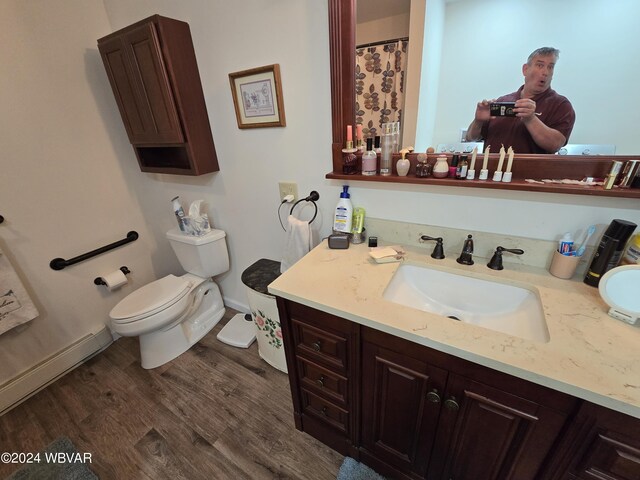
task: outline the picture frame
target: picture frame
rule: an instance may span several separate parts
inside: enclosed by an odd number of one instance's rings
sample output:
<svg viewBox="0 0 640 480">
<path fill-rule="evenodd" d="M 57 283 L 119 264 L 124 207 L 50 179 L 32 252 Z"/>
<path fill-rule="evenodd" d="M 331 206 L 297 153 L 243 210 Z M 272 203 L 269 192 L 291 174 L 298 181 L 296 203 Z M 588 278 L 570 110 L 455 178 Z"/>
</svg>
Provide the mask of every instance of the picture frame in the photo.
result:
<svg viewBox="0 0 640 480">
<path fill-rule="evenodd" d="M 238 126 L 241 129 L 251 128 L 282 127 L 286 126 L 283 98 L 281 84 L 279 64 L 273 64 L 247 70 L 230 73 L 229 78 Z"/>
</svg>

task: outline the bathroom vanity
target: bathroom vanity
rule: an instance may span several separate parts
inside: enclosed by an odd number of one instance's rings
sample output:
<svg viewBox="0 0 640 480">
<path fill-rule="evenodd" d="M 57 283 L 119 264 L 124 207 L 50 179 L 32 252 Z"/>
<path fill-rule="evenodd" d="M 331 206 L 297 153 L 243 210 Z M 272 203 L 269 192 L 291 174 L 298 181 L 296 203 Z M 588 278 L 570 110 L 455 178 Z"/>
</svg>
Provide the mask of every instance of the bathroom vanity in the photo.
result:
<svg viewBox="0 0 640 480">
<path fill-rule="evenodd" d="M 640 364 L 637 351 L 640 330 L 610 318 L 596 290 L 580 282 L 554 278 L 543 269 L 513 264 L 500 271 L 489 270 L 482 258 L 470 267 L 457 264 L 454 259 L 433 260 L 429 248 L 410 248 L 403 263 L 528 289 L 539 298 L 549 337 L 532 340 L 456 320 L 389 300 L 384 294 L 401 263 L 376 264 L 370 259 L 366 245 L 352 245 L 346 250 L 330 250 L 325 241 L 270 285 L 269 291 L 278 296 L 293 401 L 296 426 L 341 453 L 359 459 L 390 478 L 469 479 L 485 478 L 536 479 L 640 479 Z"/>
</svg>

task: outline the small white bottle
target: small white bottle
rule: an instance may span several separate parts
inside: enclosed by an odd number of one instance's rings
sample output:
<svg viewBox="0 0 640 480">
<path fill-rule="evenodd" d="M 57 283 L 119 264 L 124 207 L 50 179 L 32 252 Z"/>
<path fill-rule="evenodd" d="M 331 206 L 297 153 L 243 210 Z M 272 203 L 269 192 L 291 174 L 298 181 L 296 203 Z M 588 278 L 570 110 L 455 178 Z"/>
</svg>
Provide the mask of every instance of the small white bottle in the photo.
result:
<svg viewBox="0 0 640 480">
<path fill-rule="evenodd" d="M 348 191 L 349 186 L 345 185 L 343 187 L 343 191 L 340 195 L 340 199 L 336 207 L 334 219 L 333 231 L 347 234 L 351 233 L 352 226 L 353 208 Z"/>
<path fill-rule="evenodd" d="M 373 149 L 373 138 L 367 138 L 366 143 L 366 150 L 362 157 L 362 175 L 369 176 L 376 175 L 377 171 L 377 157 L 376 153 Z"/>
</svg>

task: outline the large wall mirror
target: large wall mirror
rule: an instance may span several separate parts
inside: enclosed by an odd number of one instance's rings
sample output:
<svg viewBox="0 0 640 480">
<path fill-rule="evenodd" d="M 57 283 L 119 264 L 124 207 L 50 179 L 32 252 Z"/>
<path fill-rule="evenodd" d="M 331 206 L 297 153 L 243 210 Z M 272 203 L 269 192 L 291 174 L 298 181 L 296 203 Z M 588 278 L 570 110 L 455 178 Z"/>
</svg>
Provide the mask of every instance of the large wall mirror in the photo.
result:
<svg viewBox="0 0 640 480">
<path fill-rule="evenodd" d="M 640 70 L 640 56 L 635 54 L 635 46 L 640 45 L 640 30 L 635 23 L 640 16 L 640 2 L 634 0 L 485 0 L 356 0 L 356 46 L 374 44 L 378 55 L 385 59 L 393 56 L 383 52 L 385 40 L 408 38 L 407 63 L 402 65 L 402 92 L 400 92 L 400 76 L 395 79 L 397 86 L 392 93 L 379 92 L 380 103 L 392 101 L 391 95 L 406 95 L 408 102 L 393 101 L 403 106 L 404 145 L 415 145 L 419 152 L 430 146 L 459 142 L 462 134 L 473 118 L 476 102 L 484 98 L 493 98 L 515 91 L 523 82 L 521 67 L 529 54 L 538 47 L 553 46 L 561 51 L 551 87 L 570 99 L 576 112 L 576 122 L 569 141 L 568 153 L 578 153 L 632 155 L 640 150 L 636 143 L 635 130 L 640 123 L 640 96 L 634 94 Z M 365 102 L 359 101 L 360 110 L 366 110 Z M 593 146 L 588 152 L 577 146 Z"/>
<path fill-rule="evenodd" d="M 634 129 L 640 122 L 640 102 L 633 85 L 640 70 L 640 58 L 633 52 L 640 39 L 640 30 L 633 25 L 640 7 L 636 0 L 564 0 L 560 2 L 552 0 L 400 0 L 386 3 L 404 3 L 409 5 L 410 15 L 399 23 L 409 23 L 409 53 L 403 118 L 404 145 L 414 144 L 418 152 L 436 144 L 460 140 L 461 131 L 471 123 L 477 100 L 515 91 L 523 82 L 521 68 L 531 50 L 546 44 L 562 50 L 551 87 L 572 101 L 578 117 L 569 143 L 615 145 L 615 154 L 516 155 L 519 171 L 514 169 L 514 179 L 519 176 L 521 183 L 506 186 L 452 181 L 450 185 L 486 188 L 498 188 L 640 198 L 640 189 L 609 190 L 567 187 L 539 187 L 525 183 L 524 178 L 576 178 L 580 175 L 605 177 L 614 159 L 624 161 L 640 157 L 636 152 Z M 341 149 L 345 146 L 346 126 L 356 124 L 355 91 L 357 10 L 373 0 L 329 0 L 333 167 L 327 178 L 343 178 Z M 362 177 L 357 180 L 410 183 L 431 183 L 429 179 L 412 178 L 411 173 L 406 177 Z M 398 38 L 406 35 L 390 30 L 382 35 Z M 368 22 L 380 22 L 379 18 L 369 15 Z M 370 37 L 359 43 L 370 43 L 376 40 Z M 418 67 L 413 64 L 414 57 L 419 57 Z M 492 154 L 491 161 L 497 162 L 497 155 Z M 447 179 L 435 182 L 445 186 Z"/>
</svg>

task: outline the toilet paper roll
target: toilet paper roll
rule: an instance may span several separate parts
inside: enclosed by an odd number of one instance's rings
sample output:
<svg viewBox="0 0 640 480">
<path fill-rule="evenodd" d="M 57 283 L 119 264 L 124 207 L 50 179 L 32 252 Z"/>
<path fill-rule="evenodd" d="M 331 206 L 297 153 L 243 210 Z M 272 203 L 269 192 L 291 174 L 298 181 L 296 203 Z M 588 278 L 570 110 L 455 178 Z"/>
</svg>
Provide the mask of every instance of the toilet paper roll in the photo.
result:
<svg viewBox="0 0 640 480">
<path fill-rule="evenodd" d="M 128 280 L 124 273 L 121 270 L 117 270 L 107 274 L 102 277 L 109 291 L 112 291 L 119 288 L 124 285 L 128 283 Z"/>
</svg>

